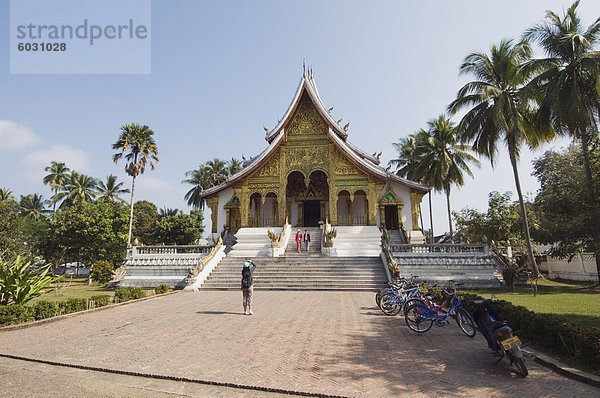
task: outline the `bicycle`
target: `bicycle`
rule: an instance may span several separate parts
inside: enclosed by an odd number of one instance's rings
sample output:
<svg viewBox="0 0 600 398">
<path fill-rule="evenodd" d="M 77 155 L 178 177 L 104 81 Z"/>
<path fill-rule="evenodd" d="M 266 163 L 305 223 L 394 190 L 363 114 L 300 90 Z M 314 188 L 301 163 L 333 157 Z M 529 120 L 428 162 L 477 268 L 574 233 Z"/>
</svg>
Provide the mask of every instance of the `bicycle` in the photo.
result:
<svg viewBox="0 0 600 398">
<path fill-rule="evenodd" d="M 418 333 L 424 333 L 428 331 L 434 323 L 439 327 L 444 327 L 448 322 L 448 316 L 455 319 L 460 329 L 469 337 L 473 338 L 476 334 L 476 329 L 473 319 L 467 310 L 462 307 L 461 302 L 457 295 L 456 287 L 463 284 L 454 283 L 454 291 L 450 293 L 447 289 L 442 289 L 445 296 L 444 304 L 438 305 L 432 304 L 427 298 L 427 302 L 423 300 L 413 300 L 404 310 L 406 324 L 412 330 Z M 444 309 L 448 304 L 450 307 L 448 311 Z"/>
<path fill-rule="evenodd" d="M 378 303 L 380 308 L 384 314 L 391 316 L 397 315 L 402 310 L 404 310 L 405 303 L 412 299 L 422 296 L 422 291 L 419 285 L 414 282 L 419 276 L 411 276 L 410 280 L 406 281 L 402 286 L 398 286 L 394 288 L 387 289 L 387 293 L 382 294 Z"/>
</svg>

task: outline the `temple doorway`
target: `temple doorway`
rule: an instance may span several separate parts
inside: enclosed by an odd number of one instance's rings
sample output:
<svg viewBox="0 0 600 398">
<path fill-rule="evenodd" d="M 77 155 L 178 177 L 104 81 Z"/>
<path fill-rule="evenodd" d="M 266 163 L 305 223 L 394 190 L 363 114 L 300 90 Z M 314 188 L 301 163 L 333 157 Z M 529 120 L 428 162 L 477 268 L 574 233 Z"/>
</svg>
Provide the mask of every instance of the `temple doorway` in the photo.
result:
<svg viewBox="0 0 600 398">
<path fill-rule="evenodd" d="M 320 200 L 303 200 L 303 226 L 308 227 L 315 227 L 319 226 L 320 216 Z"/>
<path fill-rule="evenodd" d="M 385 208 L 385 225 L 387 230 L 398 230 L 399 228 L 398 209 L 397 205 L 386 205 Z"/>
</svg>

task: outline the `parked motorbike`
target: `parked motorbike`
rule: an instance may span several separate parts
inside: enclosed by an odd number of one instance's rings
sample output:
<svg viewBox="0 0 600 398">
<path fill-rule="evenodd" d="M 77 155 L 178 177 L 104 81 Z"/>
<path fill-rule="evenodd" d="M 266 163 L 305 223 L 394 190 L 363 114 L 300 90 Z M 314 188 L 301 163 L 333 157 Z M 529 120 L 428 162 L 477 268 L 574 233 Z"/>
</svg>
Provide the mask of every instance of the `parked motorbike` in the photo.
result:
<svg viewBox="0 0 600 398">
<path fill-rule="evenodd" d="M 479 329 L 486 339 L 490 348 L 498 353 L 502 357 L 506 356 L 516 368 L 518 373 L 522 377 L 528 376 L 528 371 L 524 361 L 523 354 L 521 350 L 522 343 L 518 337 L 513 335 L 513 331 L 505 321 L 501 320 L 494 308 L 492 300 L 486 299 L 479 297 L 473 300 L 475 307 L 473 314 L 473 318 Z"/>
</svg>

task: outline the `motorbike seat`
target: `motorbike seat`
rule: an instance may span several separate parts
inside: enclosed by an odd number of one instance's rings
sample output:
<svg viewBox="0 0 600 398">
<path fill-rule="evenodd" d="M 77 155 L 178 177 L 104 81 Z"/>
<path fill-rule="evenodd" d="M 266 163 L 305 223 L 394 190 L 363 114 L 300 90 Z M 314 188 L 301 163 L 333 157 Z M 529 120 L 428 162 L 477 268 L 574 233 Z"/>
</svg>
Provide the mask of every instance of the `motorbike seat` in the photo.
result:
<svg viewBox="0 0 600 398">
<path fill-rule="evenodd" d="M 508 325 L 506 321 L 494 321 L 491 326 L 493 330 L 496 330 Z"/>
</svg>

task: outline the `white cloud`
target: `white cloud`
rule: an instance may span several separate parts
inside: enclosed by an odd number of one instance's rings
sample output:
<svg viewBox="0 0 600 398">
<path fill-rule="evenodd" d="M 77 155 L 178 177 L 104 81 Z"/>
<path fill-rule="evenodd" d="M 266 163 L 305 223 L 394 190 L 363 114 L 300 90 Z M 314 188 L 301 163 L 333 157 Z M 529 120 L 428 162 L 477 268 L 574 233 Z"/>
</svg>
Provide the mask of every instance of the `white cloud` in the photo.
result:
<svg viewBox="0 0 600 398">
<path fill-rule="evenodd" d="M 7 149 L 9 150 L 22 149 L 26 148 L 40 142 L 40 137 L 34 133 L 31 129 L 21 124 L 8 120 L 0 120 L 0 150 Z"/>
<path fill-rule="evenodd" d="M 38 177 L 44 174 L 44 168 L 49 165 L 52 161 L 63 162 L 72 170 L 75 170 L 79 172 L 85 172 L 88 167 L 88 156 L 83 150 L 63 145 L 54 145 L 52 147 L 35 151 L 25 156 L 24 161 L 32 171 L 26 174 L 26 177 L 31 180 L 35 179 L 39 181 Z"/>
<path fill-rule="evenodd" d="M 156 178 L 145 176 L 141 176 L 136 179 L 136 187 L 142 188 L 146 190 L 155 191 L 161 191 L 165 192 L 173 190 L 172 184 L 168 181 L 163 180 Z"/>
<path fill-rule="evenodd" d="M 42 169 L 47 166 L 53 161 L 65 163 L 70 170 L 76 170 L 80 172 L 85 172 L 88 167 L 88 155 L 80 149 L 71 147 L 66 145 L 55 145 L 47 149 L 42 149 L 31 153 L 24 158 L 24 161 L 29 165 L 37 169 L 41 167 Z"/>
</svg>

